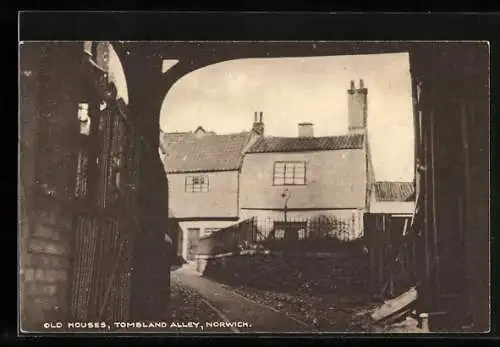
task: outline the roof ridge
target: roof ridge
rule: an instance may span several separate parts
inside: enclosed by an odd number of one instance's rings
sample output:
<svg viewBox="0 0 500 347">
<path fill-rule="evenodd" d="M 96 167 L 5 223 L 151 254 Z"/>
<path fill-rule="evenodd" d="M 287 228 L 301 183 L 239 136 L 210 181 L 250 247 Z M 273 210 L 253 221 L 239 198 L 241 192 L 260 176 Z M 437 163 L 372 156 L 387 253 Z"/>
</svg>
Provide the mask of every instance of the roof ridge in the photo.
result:
<svg viewBox="0 0 500 347">
<path fill-rule="evenodd" d="M 383 180 L 381 181 L 375 181 L 374 184 L 381 183 L 412 183 L 414 182 L 410 180 L 406 181 L 407 180 L 403 181 L 389 180 Z"/>
<path fill-rule="evenodd" d="M 172 134 L 188 134 L 193 132 L 190 131 L 187 131 L 183 132 L 162 132 L 162 133 L 167 135 Z"/>
<path fill-rule="evenodd" d="M 316 137 L 263 137 L 258 141 L 249 149 L 248 153 L 290 152 L 311 151 L 362 149 L 365 141 L 365 137 L 364 134 L 344 134 L 342 135 Z"/>
<path fill-rule="evenodd" d="M 364 134 L 340 134 L 336 135 L 318 136 L 307 137 L 293 136 L 264 136 L 260 138 L 266 139 L 268 138 L 281 139 L 303 139 L 301 138 L 310 139 L 330 138 L 336 137 L 340 137 L 357 136 L 364 136 Z"/>
</svg>

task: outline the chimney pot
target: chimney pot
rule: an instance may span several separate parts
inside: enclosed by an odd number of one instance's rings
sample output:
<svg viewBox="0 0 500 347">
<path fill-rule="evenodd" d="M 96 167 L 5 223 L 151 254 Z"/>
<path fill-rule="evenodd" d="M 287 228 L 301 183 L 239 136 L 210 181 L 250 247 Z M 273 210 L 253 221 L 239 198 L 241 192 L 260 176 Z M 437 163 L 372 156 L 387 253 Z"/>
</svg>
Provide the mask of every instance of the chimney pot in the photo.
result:
<svg viewBox="0 0 500 347">
<path fill-rule="evenodd" d="M 256 110 L 254 113 L 254 122 L 257 123 L 258 116 L 258 112 Z"/>
<path fill-rule="evenodd" d="M 350 83 L 350 89 L 353 90 L 355 89 L 355 85 L 354 80 L 351 80 Z"/>
<path fill-rule="evenodd" d="M 359 89 L 355 90 L 348 90 L 348 125 L 349 131 L 355 132 L 362 131 L 366 130 L 367 116 L 367 89 L 365 88 L 363 79 L 359 79 Z"/>
<path fill-rule="evenodd" d="M 252 129 L 255 133 L 259 135 L 263 135 L 264 133 L 264 125 L 262 121 L 263 117 L 263 112 L 259 111 L 256 111 L 254 114 L 254 121 Z M 260 116 L 260 121 L 259 119 Z"/>
<path fill-rule="evenodd" d="M 261 110 L 260 115 L 260 117 L 259 122 L 262 123 L 263 117 L 263 113 Z"/>
<path fill-rule="evenodd" d="M 298 124 L 298 136 L 301 137 L 314 137 L 314 133 L 313 128 L 314 127 L 313 123 L 309 122 L 303 122 Z"/>
</svg>

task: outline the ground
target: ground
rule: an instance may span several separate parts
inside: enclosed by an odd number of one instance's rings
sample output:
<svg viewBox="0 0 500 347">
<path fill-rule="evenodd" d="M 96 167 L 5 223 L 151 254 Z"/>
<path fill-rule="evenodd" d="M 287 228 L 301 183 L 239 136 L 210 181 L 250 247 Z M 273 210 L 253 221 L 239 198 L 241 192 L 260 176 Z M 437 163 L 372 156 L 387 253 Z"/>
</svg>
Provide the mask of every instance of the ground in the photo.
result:
<svg viewBox="0 0 500 347">
<path fill-rule="evenodd" d="M 369 310 L 375 307 L 379 303 L 373 302 L 368 302 L 351 297 L 342 297 L 337 294 L 332 294 L 328 295 L 324 294 L 297 293 L 293 294 L 270 291 L 240 286 L 234 289 L 238 294 L 272 307 L 283 312 L 290 316 L 297 318 L 312 326 L 319 331 L 324 332 L 365 332 L 370 329 L 368 317 L 366 315 Z"/>
<path fill-rule="evenodd" d="M 168 315 L 172 322 L 200 322 L 200 324 L 212 321 L 219 321 L 220 319 L 219 315 L 209 306 L 197 292 L 181 283 L 174 277 L 171 283 L 171 297 L 169 315 Z M 178 329 L 169 329 L 181 332 L 197 332 L 202 329 L 197 328 L 182 328 Z M 223 332 L 230 332 L 230 329 L 215 329 L 216 331 Z M 205 331 L 206 327 L 203 328 Z"/>
<path fill-rule="evenodd" d="M 220 283 L 200 276 L 193 271 L 185 269 L 173 271 L 172 278 L 173 285 L 187 288 L 201 296 L 222 314 L 223 318 L 231 321 L 238 320 L 250 322 L 253 326 L 239 331 L 258 332 L 368 332 L 371 328 L 367 313 L 381 303 L 361 296 L 354 293 L 350 296 L 340 292 L 334 292 L 327 294 L 315 294 L 310 292 L 282 293 L 272 290 L 264 290 L 241 285 L 235 286 Z"/>
<path fill-rule="evenodd" d="M 172 285 L 187 288 L 189 293 L 196 293 L 193 297 L 194 300 L 201 301 L 211 308 L 218 316 L 212 323 L 232 324 L 231 331 L 245 333 L 269 333 L 278 332 L 287 333 L 310 332 L 316 331 L 312 326 L 279 310 L 252 299 L 243 296 L 239 294 L 232 288 L 212 280 L 200 276 L 192 270 L 180 268 L 172 273 Z"/>
<path fill-rule="evenodd" d="M 406 333 L 423 332 L 416 326 L 416 321 L 409 319 L 386 326 L 374 326 L 369 316 L 370 311 L 381 304 L 381 301 L 370 300 L 368 296 L 361 296 L 357 292 L 348 293 L 344 291 L 332 292 L 328 294 L 319 294 L 304 290 L 293 293 L 281 293 L 274 290 L 264 290 L 241 285 L 235 286 L 220 283 L 212 279 L 203 277 L 192 270 L 181 268 L 172 272 L 172 318 L 184 321 L 217 322 L 245 322 L 250 324 L 242 328 L 232 329 L 230 331 L 243 333 L 250 332 L 264 332 L 287 333 L 294 332 L 369 333 Z M 221 332 L 221 328 L 211 330 L 217 332 Z"/>
</svg>

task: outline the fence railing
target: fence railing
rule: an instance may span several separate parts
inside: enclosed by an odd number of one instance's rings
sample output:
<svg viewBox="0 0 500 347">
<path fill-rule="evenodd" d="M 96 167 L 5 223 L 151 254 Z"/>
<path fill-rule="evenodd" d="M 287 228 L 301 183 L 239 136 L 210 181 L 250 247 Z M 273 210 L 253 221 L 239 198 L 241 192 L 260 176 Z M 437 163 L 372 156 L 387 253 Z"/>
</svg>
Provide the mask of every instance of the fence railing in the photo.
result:
<svg viewBox="0 0 500 347">
<path fill-rule="evenodd" d="M 201 255 L 217 254 L 240 251 L 244 249 L 257 249 L 262 248 L 287 250 L 286 249 L 321 251 L 330 250 L 337 245 L 353 244 L 361 239 L 362 233 L 362 228 L 356 214 L 343 216 L 326 216 L 322 215 L 310 218 L 296 218 L 278 219 L 253 217 L 231 226 L 217 231 L 207 236 L 200 238 L 195 253 Z"/>
<path fill-rule="evenodd" d="M 330 239 L 347 241 L 356 239 L 360 237 L 359 225 L 356 214 L 354 213 L 344 216 L 329 216 L 323 215 L 307 218 L 298 218 L 294 217 L 285 219 L 274 219 L 270 218 L 260 219 L 255 219 L 259 233 L 263 240 L 288 241 L 326 240 Z"/>
</svg>

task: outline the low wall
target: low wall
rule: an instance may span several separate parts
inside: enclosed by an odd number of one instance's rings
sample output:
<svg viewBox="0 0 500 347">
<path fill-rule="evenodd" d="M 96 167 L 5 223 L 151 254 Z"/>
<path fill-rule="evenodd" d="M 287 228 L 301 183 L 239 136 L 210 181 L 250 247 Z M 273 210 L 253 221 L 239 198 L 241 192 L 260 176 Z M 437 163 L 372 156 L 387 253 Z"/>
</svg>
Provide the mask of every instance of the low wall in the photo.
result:
<svg viewBox="0 0 500 347">
<path fill-rule="evenodd" d="M 330 293 L 334 291 L 351 290 L 361 290 L 366 292 L 369 277 L 367 273 L 368 269 L 368 258 L 362 251 L 339 253 L 291 253 L 275 252 L 267 250 L 244 251 L 238 254 L 230 253 L 207 257 L 201 257 L 197 258 L 198 271 L 201 275 L 212 278 L 220 282 L 232 285 L 245 285 L 263 289 L 290 292 L 300 291 L 305 292 Z"/>
</svg>

